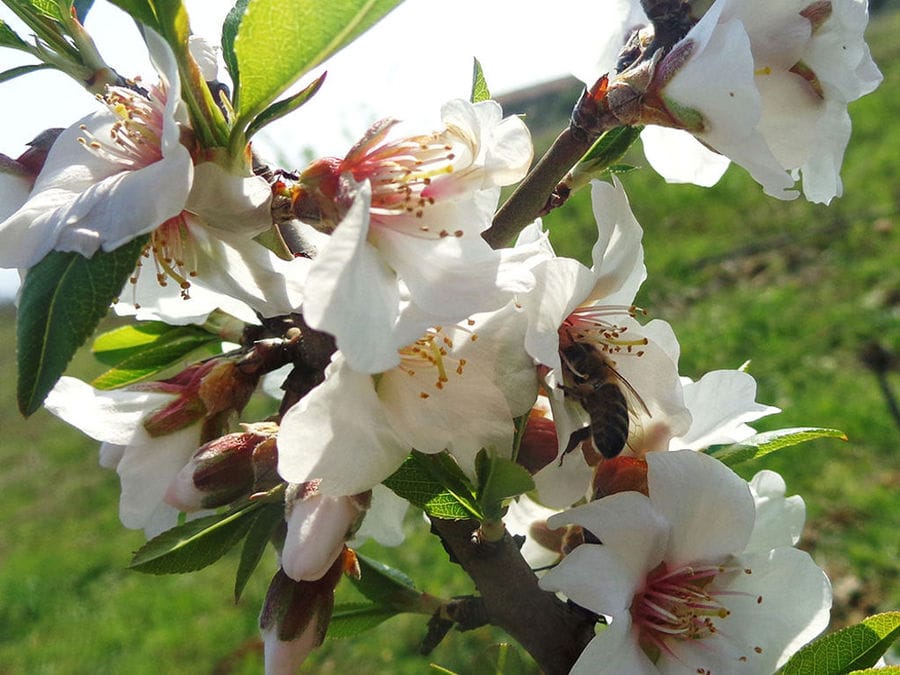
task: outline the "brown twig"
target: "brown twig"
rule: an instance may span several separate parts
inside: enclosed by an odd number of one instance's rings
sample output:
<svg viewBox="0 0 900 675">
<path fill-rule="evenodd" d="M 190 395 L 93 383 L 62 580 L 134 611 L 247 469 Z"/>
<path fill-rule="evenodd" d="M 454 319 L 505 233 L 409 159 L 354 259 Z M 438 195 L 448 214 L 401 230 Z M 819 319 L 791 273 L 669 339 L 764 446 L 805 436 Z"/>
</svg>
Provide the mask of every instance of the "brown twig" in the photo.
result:
<svg viewBox="0 0 900 675">
<path fill-rule="evenodd" d="M 484 607 L 491 623 L 504 629 L 532 656 L 545 673 L 552 675 L 568 673 L 582 651 L 594 634 L 594 619 L 581 610 L 561 601 L 553 594 L 539 589 L 537 578 L 524 559 L 512 538 L 508 533 L 499 541 L 487 542 L 474 537 L 478 524 L 474 521 L 456 521 L 432 519 L 433 528 L 441 538 L 453 561 L 462 566 L 473 580 L 483 600 Z"/>
</svg>

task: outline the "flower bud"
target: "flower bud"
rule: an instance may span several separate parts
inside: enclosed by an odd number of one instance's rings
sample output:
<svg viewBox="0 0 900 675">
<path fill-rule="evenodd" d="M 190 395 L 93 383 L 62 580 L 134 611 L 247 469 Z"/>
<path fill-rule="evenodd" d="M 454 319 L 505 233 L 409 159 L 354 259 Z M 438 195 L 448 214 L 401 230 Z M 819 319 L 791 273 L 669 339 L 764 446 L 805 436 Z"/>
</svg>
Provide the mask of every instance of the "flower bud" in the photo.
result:
<svg viewBox="0 0 900 675">
<path fill-rule="evenodd" d="M 535 408 L 526 423 L 526 427 L 522 437 L 516 461 L 533 475 L 555 460 L 558 454 L 558 442 L 555 424 L 553 420 L 543 416 Z"/>
<path fill-rule="evenodd" d="M 593 494 L 592 499 L 596 500 L 616 493 L 628 491 L 636 491 L 645 495 L 649 494 L 647 479 L 647 464 L 645 460 L 624 456 L 604 460 L 599 463 L 595 469 L 593 481 Z"/>
<path fill-rule="evenodd" d="M 275 425 L 245 425 L 245 431 L 226 435 L 209 442 L 200 447 L 171 483 L 165 495 L 165 502 L 183 511 L 188 512 L 225 505 L 244 495 L 274 486 L 277 482 L 277 477 L 273 477 L 277 460 L 274 453 L 274 439 Z"/>
<path fill-rule="evenodd" d="M 331 618 L 334 602 L 333 592 L 343 570 L 343 556 L 339 556 L 321 578 L 315 581 L 295 581 L 288 577 L 283 570 L 279 570 L 272 580 L 261 610 L 259 622 L 264 644 L 266 675 L 278 675 L 295 672 L 312 650 L 322 644 Z"/>
<path fill-rule="evenodd" d="M 242 410 L 256 386 L 258 376 L 244 374 L 236 365 L 234 360 L 219 358 L 192 365 L 170 379 L 136 385 L 135 389 L 175 394 L 176 398 L 147 417 L 143 423 L 145 430 L 153 437 L 163 436 L 185 428 L 202 420 L 205 424 L 203 432 L 204 439 L 219 435 L 221 414 Z"/>
<path fill-rule="evenodd" d="M 289 486 L 286 496 L 287 533 L 282 553 L 281 563 L 286 575 L 297 581 L 307 581 L 319 579 L 325 574 L 343 550 L 345 542 L 353 536 L 368 506 L 368 499 L 344 496 L 336 497 L 322 495 L 317 492 L 315 482 Z"/>
</svg>

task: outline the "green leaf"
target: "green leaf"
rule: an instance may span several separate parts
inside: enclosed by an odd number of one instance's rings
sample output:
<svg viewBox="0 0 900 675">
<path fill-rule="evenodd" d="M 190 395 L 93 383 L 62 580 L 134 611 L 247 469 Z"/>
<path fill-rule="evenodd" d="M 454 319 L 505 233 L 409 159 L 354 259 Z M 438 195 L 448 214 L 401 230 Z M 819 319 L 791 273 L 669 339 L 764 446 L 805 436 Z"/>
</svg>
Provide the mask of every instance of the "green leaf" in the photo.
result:
<svg viewBox="0 0 900 675">
<path fill-rule="evenodd" d="M 18 406 L 23 415 L 28 416 L 39 408 L 47 394 L 62 374 L 75 352 L 90 336 L 131 273 L 147 237 L 142 235 L 112 252 L 97 251 L 90 259 L 77 253 L 53 251 L 29 271 L 22 287 L 17 326 L 18 376 Z"/>
<path fill-rule="evenodd" d="M 114 367 L 97 377 L 91 384 L 98 389 L 111 389 L 128 385 L 147 378 L 180 362 L 189 354 L 200 347 L 222 341 L 219 337 L 194 326 L 173 326 L 167 331 L 158 335 L 153 341 L 134 348 L 102 352 L 107 359 L 112 354 L 120 354 L 123 358 L 113 363 Z M 134 332 L 136 327 L 125 327 L 126 332 L 129 328 Z"/>
<path fill-rule="evenodd" d="M 262 557 L 274 531 L 284 520 L 284 507 L 281 503 L 267 504 L 256 511 L 249 526 L 242 550 L 235 581 L 234 593 L 235 603 L 238 601 L 249 579 Z"/>
<path fill-rule="evenodd" d="M 353 636 L 376 627 L 399 613 L 395 610 L 380 605 L 369 603 L 339 603 L 335 605 L 327 632 L 327 638 L 339 639 Z"/>
<path fill-rule="evenodd" d="M 130 15 L 137 21 L 157 30 L 158 33 L 160 29 L 160 24 L 157 17 L 155 8 L 150 0 L 109 0 L 112 4 L 118 7 Z"/>
<path fill-rule="evenodd" d="M 150 540 L 135 553 L 129 567 L 135 570 L 151 574 L 167 574 L 191 572 L 204 568 L 220 558 L 247 534 L 255 519 L 250 517 L 260 507 L 258 502 L 224 515 L 215 515 L 197 519 L 175 527 Z"/>
<path fill-rule="evenodd" d="M 441 674 L 442 675 L 461 675 L 455 671 L 452 671 L 438 664 L 433 663 L 429 663 L 429 667 L 431 670 Z"/>
<path fill-rule="evenodd" d="M 17 77 L 41 70 L 56 67 L 51 64 L 34 64 L 15 67 L 0 73 L 0 83 L 11 80 Z"/>
<path fill-rule="evenodd" d="M 471 518 L 483 519 L 483 515 L 468 481 L 450 457 L 445 453 L 429 456 L 414 451 L 395 473 L 382 483 L 400 496 L 421 509 L 430 516 L 450 520 L 459 520 Z"/>
<path fill-rule="evenodd" d="M 234 49 L 234 42 L 247 7 L 249 0 L 237 0 L 223 22 L 221 39 L 222 53 L 226 68 L 232 81 L 234 91 L 233 98 L 240 87 L 240 75 L 238 62 Z"/>
<path fill-rule="evenodd" d="M 26 42 L 22 40 L 14 30 L 4 21 L 0 20 L 0 46 L 14 48 L 29 51 L 29 48 Z"/>
<path fill-rule="evenodd" d="M 476 103 L 482 101 L 489 100 L 491 95 L 480 63 L 476 57 L 473 61 L 473 74 L 471 92 L 471 102 Z"/>
<path fill-rule="evenodd" d="M 530 473 L 522 466 L 508 459 L 490 456 L 486 451 L 481 450 L 476 457 L 476 472 L 478 479 L 478 501 L 486 517 L 495 520 L 501 518 L 503 514 L 503 501 L 534 489 L 535 485 Z"/>
<path fill-rule="evenodd" d="M 178 328 L 161 321 L 145 321 L 133 325 L 123 326 L 101 334 L 95 338 L 92 347 L 92 353 L 100 362 L 111 366 L 136 353 L 143 347 L 154 343 L 167 333 Z"/>
<path fill-rule="evenodd" d="M 233 49 L 239 75 L 239 86 L 235 93 L 235 106 L 243 127 L 260 111 L 277 98 L 300 77 L 348 44 L 399 4 L 399 0 L 249 0 L 233 41 Z"/>
<path fill-rule="evenodd" d="M 420 605 L 421 592 L 416 589 L 413 581 L 403 572 L 357 553 L 357 559 L 361 573 L 358 579 L 349 577 L 354 586 L 371 601 L 380 605 L 402 611 L 415 611 Z"/>
<path fill-rule="evenodd" d="M 59 21 L 61 17 L 59 5 L 53 0 L 28 0 L 28 4 L 32 6 L 41 15 L 55 21 Z"/>
<path fill-rule="evenodd" d="M 620 126 L 603 133 L 579 162 L 584 163 L 601 164 L 605 167 L 609 166 L 615 161 L 622 157 L 637 139 L 643 127 Z"/>
<path fill-rule="evenodd" d="M 309 85 L 296 94 L 285 99 L 278 101 L 267 108 L 255 118 L 246 131 L 247 140 L 254 135 L 262 128 L 268 124 L 287 115 L 302 106 L 318 92 L 324 82 L 326 76 L 324 72 Z"/>
<path fill-rule="evenodd" d="M 847 437 L 842 431 L 828 428 L 805 427 L 783 429 L 757 434 L 741 442 L 713 450 L 709 454 L 731 467 L 785 448 L 820 438 L 837 438 L 846 441 Z"/>
<path fill-rule="evenodd" d="M 779 672 L 783 675 L 836 675 L 872 667 L 900 634 L 900 612 L 894 611 L 868 617 L 858 624 L 843 629 L 822 637 L 807 645 L 792 656 Z"/>
<path fill-rule="evenodd" d="M 888 666 L 884 666 L 851 671 L 848 675 L 900 675 L 900 665 L 892 665 Z"/>
</svg>

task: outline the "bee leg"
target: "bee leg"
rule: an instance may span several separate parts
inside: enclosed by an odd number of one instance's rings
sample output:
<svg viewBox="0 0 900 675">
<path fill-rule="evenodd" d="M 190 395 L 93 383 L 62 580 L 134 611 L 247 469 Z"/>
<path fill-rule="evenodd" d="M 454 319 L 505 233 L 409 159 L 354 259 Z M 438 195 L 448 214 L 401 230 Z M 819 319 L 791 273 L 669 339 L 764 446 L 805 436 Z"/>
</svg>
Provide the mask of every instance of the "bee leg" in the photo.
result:
<svg viewBox="0 0 900 675">
<path fill-rule="evenodd" d="M 571 434 L 567 445 L 560 457 L 559 464 L 561 466 L 566 455 L 571 452 L 580 444 L 591 437 L 591 430 L 590 426 L 585 426 L 575 431 Z"/>
</svg>

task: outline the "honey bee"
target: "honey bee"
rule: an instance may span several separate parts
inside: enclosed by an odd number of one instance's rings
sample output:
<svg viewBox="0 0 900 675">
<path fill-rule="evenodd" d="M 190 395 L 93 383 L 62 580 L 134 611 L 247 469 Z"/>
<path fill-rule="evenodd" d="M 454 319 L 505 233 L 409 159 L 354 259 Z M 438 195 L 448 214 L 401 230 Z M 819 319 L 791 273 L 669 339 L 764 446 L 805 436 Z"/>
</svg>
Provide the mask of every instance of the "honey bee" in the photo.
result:
<svg viewBox="0 0 900 675">
<path fill-rule="evenodd" d="M 572 376 L 573 384 L 561 385 L 565 395 L 578 402 L 590 418 L 588 425 L 572 433 L 562 456 L 573 450 L 584 441 L 590 439 L 594 450 L 605 458 L 613 458 L 620 454 L 627 444 L 633 412 L 632 400 L 636 402 L 649 417 L 650 415 L 646 405 L 628 381 L 616 371 L 613 364 L 597 347 L 581 342 L 575 342 L 562 350 L 564 366 Z"/>
</svg>

